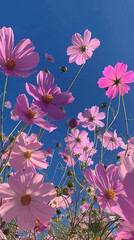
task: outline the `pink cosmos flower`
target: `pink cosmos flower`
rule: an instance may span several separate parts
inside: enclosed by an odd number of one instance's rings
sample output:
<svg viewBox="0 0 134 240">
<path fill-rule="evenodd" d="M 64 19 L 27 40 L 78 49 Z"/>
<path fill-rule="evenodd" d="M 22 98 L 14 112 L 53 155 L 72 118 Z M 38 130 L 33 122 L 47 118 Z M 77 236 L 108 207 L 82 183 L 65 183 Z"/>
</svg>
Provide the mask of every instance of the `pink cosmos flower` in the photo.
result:
<svg viewBox="0 0 134 240">
<path fill-rule="evenodd" d="M 88 136 L 87 138 L 88 133 L 85 131 L 84 130 L 80 131 L 77 129 L 73 130 L 75 129 L 72 129 L 69 137 L 69 141 L 71 150 L 73 150 L 74 153 L 78 153 L 77 152 L 78 147 L 80 149 L 82 144 L 85 140 L 86 143 L 88 140 Z M 68 140 L 66 136 L 65 141 L 67 144 L 68 147 Z"/>
<path fill-rule="evenodd" d="M 115 237 L 115 240 L 133 240 L 134 238 L 134 225 L 133 225 L 126 221 L 122 221 L 120 224 L 119 229 L 117 232 L 117 237 Z"/>
<path fill-rule="evenodd" d="M 59 154 L 67 165 L 70 167 L 72 166 L 72 161 L 74 166 L 75 163 L 73 157 L 71 162 L 71 159 L 70 152 L 68 148 L 67 149 L 66 147 L 64 152 L 61 150 L 59 150 Z M 72 154 L 72 158 L 74 155 L 75 154 Z"/>
<path fill-rule="evenodd" d="M 31 125 L 35 124 L 44 129 L 49 131 L 50 132 L 57 128 L 57 127 L 45 120 L 42 118 L 45 116 L 44 112 L 42 112 L 40 108 L 32 104 L 30 108 L 29 109 L 29 105 L 27 97 L 26 98 L 25 94 L 22 94 L 17 97 L 16 102 L 14 109 L 14 114 L 20 116 L 20 119 L 26 123 Z"/>
<path fill-rule="evenodd" d="M 104 123 L 99 120 L 101 120 L 105 118 L 105 114 L 104 112 L 100 112 L 99 114 L 99 107 L 95 106 L 91 107 L 93 108 L 85 108 L 84 111 L 85 113 L 80 112 L 78 115 L 80 125 L 83 125 L 81 126 L 85 128 L 87 127 L 90 131 L 94 131 L 97 125 L 98 128 L 99 127 L 104 127 Z"/>
<path fill-rule="evenodd" d="M 49 203 L 51 207 L 56 208 L 61 208 L 66 209 L 72 201 L 71 197 L 69 196 L 64 195 L 62 196 L 56 197 L 51 201 L 49 202 L 51 203 Z"/>
<path fill-rule="evenodd" d="M 12 29 L 10 28 L 2 27 L 4 28 L 0 29 L 0 66 L 3 70 L 1 71 L 6 75 L 10 75 L 16 77 L 27 77 L 36 71 L 27 71 L 37 66 L 39 62 L 39 57 L 38 53 L 32 51 L 35 49 L 35 48 L 30 40 L 31 39 L 24 39 L 19 42 L 15 47 L 13 50 L 14 39 L 14 35 Z"/>
<path fill-rule="evenodd" d="M 6 236 L 5 236 L 1 230 L 0 231 L 0 239 L 5 240 L 7 240 Z"/>
<path fill-rule="evenodd" d="M 48 222 L 43 222 L 36 220 L 36 231 L 38 234 L 43 231 L 48 230 L 50 226 L 50 223 Z"/>
<path fill-rule="evenodd" d="M 9 177 L 8 183 L 6 183 L 0 184 L 0 198 L 4 199 L 8 199 L 9 201 L 8 203 L 4 203 L 1 207 L 1 215 L 3 219 L 3 221 L 8 222 L 12 221 L 16 216 L 18 225 L 21 230 L 33 230 L 35 226 L 35 222 L 37 218 L 40 221 L 49 221 L 53 216 L 55 212 L 53 208 L 49 207 L 47 203 L 53 199 L 55 197 L 56 193 L 54 185 L 51 183 L 43 183 L 44 178 L 42 175 L 28 172 L 30 173 L 25 174 L 18 172 Z"/>
<path fill-rule="evenodd" d="M 66 114 L 57 106 L 67 105 L 72 102 L 74 101 L 74 96 L 73 98 L 72 93 L 66 92 L 61 93 L 61 91 L 59 87 L 53 85 L 54 79 L 54 77 L 49 73 L 44 72 L 46 71 L 40 71 L 38 75 L 37 76 L 37 83 L 39 87 L 40 88 L 36 88 L 34 85 L 26 83 L 26 89 L 28 93 L 36 99 L 37 100 L 32 103 L 35 105 L 36 105 L 41 108 L 42 111 L 49 116 L 51 120 L 55 120 L 57 121 L 66 118 Z"/>
<path fill-rule="evenodd" d="M 123 142 L 121 138 L 116 136 L 118 135 L 117 134 L 115 129 L 113 134 L 111 131 L 108 131 L 104 133 L 103 142 L 103 147 L 107 148 L 109 150 L 113 150 L 118 148 L 119 146 L 120 148 Z M 100 140 L 101 142 L 102 140 L 102 135 L 99 135 L 98 137 Z"/>
<path fill-rule="evenodd" d="M 105 67 L 103 72 L 104 77 L 99 79 L 98 84 L 100 88 L 104 88 L 108 89 L 106 92 L 106 94 L 108 97 L 113 99 L 119 92 L 120 95 L 124 94 L 123 95 L 127 93 L 130 89 L 130 87 L 125 83 L 130 83 L 134 82 L 134 75 L 133 71 L 128 71 L 127 73 L 127 64 L 121 63 L 118 62 L 115 66 L 114 68 L 110 65 L 107 67 Z"/>
<path fill-rule="evenodd" d="M 26 133 L 22 133 L 18 136 L 16 144 L 14 146 L 10 156 L 9 161 L 10 165 L 16 170 L 28 169 L 35 170 L 35 168 L 40 169 L 45 169 L 48 167 L 48 163 L 46 161 L 46 155 L 43 151 L 39 150 L 43 145 L 42 143 L 37 140 L 37 136 L 36 134 L 32 134 L 28 138 Z"/>
<path fill-rule="evenodd" d="M 18 116 L 14 114 L 14 110 L 12 110 L 11 112 L 10 110 L 11 118 L 12 120 L 17 121 L 19 120 L 19 116 Z"/>
<path fill-rule="evenodd" d="M 10 101 L 6 101 L 4 105 L 7 109 L 9 109 L 13 106 L 11 106 L 11 102 Z"/>
<path fill-rule="evenodd" d="M 45 53 L 45 57 L 49 62 L 54 63 L 55 62 L 55 58 L 51 55 L 47 53 Z"/>
<path fill-rule="evenodd" d="M 91 40 L 91 33 L 87 28 L 84 33 L 84 40 L 82 37 L 79 33 L 75 33 L 72 37 L 72 42 L 73 46 L 69 46 L 67 49 L 67 55 L 72 55 L 69 58 L 69 63 L 75 62 L 77 65 L 81 65 L 82 64 L 88 59 L 92 57 L 93 53 L 94 50 L 99 47 L 100 43 L 100 41 L 99 40 L 95 38 Z"/>
<path fill-rule="evenodd" d="M 112 164 L 108 166 L 106 170 L 104 168 L 103 164 L 97 164 L 95 167 L 95 175 L 91 169 L 87 170 L 84 172 L 84 176 L 86 179 L 91 185 L 99 190 L 99 194 L 97 194 L 97 197 L 98 203 L 103 210 L 107 208 L 110 210 L 112 207 L 117 205 L 118 194 L 123 193 L 123 186 L 120 181 L 119 178 L 119 176 L 118 167 Z"/>
</svg>

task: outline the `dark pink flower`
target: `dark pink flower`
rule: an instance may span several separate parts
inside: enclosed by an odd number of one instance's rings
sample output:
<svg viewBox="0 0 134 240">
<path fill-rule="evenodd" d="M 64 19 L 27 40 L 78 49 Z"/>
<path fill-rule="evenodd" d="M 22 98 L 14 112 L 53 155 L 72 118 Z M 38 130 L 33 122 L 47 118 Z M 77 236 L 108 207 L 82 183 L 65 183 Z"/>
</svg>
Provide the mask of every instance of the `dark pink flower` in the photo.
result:
<svg viewBox="0 0 134 240">
<path fill-rule="evenodd" d="M 54 63 L 55 61 L 54 57 L 51 55 L 47 53 L 45 53 L 45 57 L 49 62 Z"/>
<path fill-rule="evenodd" d="M 119 226 L 119 228 L 117 232 L 117 237 L 115 237 L 115 240 L 133 240 L 134 238 L 134 225 L 133 225 L 126 221 L 122 221 Z"/>
<path fill-rule="evenodd" d="M 59 154 L 62 158 L 64 161 L 69 167 L 72 166 L 72 162 L 74 166 L 75 163 L 73 157 L 71 161 L 71 159 L 70 152 L 68 148 L 65 148 L 64 152 L 61 150 L 59 150 Z M 72 158 L 74 155 L 75 154 L 72 154 Z"/>
<path fill-rule="evenodd" d="M 2 68 L 2 72 L 6 75 L 10 75 L 16 77 L 27 77 L 36 71 L 27 71 L 29 70 L 35 67 L 36 67 L 39 62 L 39 57 L 38 53 L 32 51 L 35 49 L 35 48 L 30 40 L 31 39 L 24 39 L 19 42 L 15 47 L 13 50 L 14 39 L 14 35 L 12 29 L 10 28 L 2 27 L 4 28 L 0 29 L 0 67 Z"/>
<path fill-rule="evenodd" d="M 70 120 L 68 124 L 69 124 L 69 127 L 73 129 L 74 128 L 76 128 L 79 124 L 78 120 L 74 118 Z"/>
<path fill-rule="evenodd" d="M 67 55 L 72 55 L 69 58 L 69 63 L 76 62 L 77 65 L 81 65 L 82 64 L 88 59 L 92 57 L 93 53 L 94 50 L 99 47 L 100 43 L 100 42 L 97 38 L 90 40 L 91 38 L 91 33 L 87 28 L 84 33 L 84 40 L 82 37 L 79 33 L 75 33 L 72 37 L 72 42 L 73 46 L 69 46 L 67 49 Z"/>
<path fill-rule="evenodd" d="M 120 181 L 119 176 L 118 167 L 112 164 L 108 166 L 106 170 L 104 169 L 104 165 L 102 164 L 97 164 L 95 167 L 95 175 L 91 169 L 85 171 L 84 174 L 85 177 L 88 182 L 94 187 L 99 190 L 99 194 L 97 194 L 97 197 L 98 203 L 103 210 L 107 208 L 110 210 L 111 210 L 112 206 L 116 206 L 117 204 L 118 195 L 121 193 L 123 193 L 123 186 Z"/>
<path fill-rule="evenodd" d="M 0 198 L 11 200 L 7 203 L 4 203 L 1 207 L 1 215 L 3 219 L 3 221 L 8 222 L 12 221 L 16 216 L 18 225 L 21 230 L 33 230 L 35 226 L 35 222 L 37 218 L 40 221 L 49 221 L 53 216 L 55 212 L 54 209 L 46 204 L 50 201 L 55 197 L 56 193 L 54 185 L 51 183 L 43 183 L 44 178 L 42 175 L 28 172 L 30 173 L 25 174 L 18 172 L 9 177 L 8 183 L 6 183 L 0 184 Z"/>
<path fill-rule="evenodd" d="M 38 75 L 37 76 L 37 83 L 39 87 L 40 88 L 36 88 L 34 85 L 26 83 L 26 89 L 28 93 L 36 99 L 37 100 L 32 103 L 35 105 L 36 105 L 41 108 L 42 111 L 49 116 L 51 120 L 60 120 L 66 118 L 66 114 L 57 106 L 60 106 L 67 105 L 74 101 L 74 96 L 73 98 L 72 93 L 66 92 L 61 93 L 61 91 L 59 87 L 53 85 L 54 79 L 54 77 L 49 73 L 43 72 L 45 71 L 40 71 Z"/>
<path fill-rule="evenodd" d="M 26 98 L 25 94 L 22 94 L 17 97 L 16 102 L 14 109 L 14 114 L 20 116 L 20 119 L 26 123 L 31 125 L 35 124 L 44 129 L 49 131 L 50 132 L 57 128 L 55 126 L 42 118 L 45 116 L 44 111 L 43 113 L 39 107 L 32 104 L 30 108 L 29 105 L 27 97 Z"/>
<path fill-rule="evenodd" d="M 128 71 L 127 73 L 127 64 L 121 63 L 118 62 L 115 66 L 116 67 L 112 67 L 110 64 L 108 67 L 105 67 L 103 72 L 104 77 L 99 79 L 98 84 L 100 88 L 105 88 L 107 89 L 106 94 L 109 98 L 113 98 L 119 93 L 120 95 L 128 93 L 128 92 L 130 89 L 130 87 L 125 83 L 130 83 L 134 82 L 134 75 L 133 71 Z"/>
<path fill-rule="evenodd" d="M 85 128 L 87 127 L 90 131 L 94 131 L 96 127 L 104 127 L 104 123 L 101 121 L 99 121 L 105 118 L 105 113 L 103 112 L 99 112 L 99 107 L 95 106 L 91 107 L 93 108 L 86 108 L 84 109 L 84 113 L 81 112 L 78 114 L 79 122 L 80 125 Z"/>
</svg>

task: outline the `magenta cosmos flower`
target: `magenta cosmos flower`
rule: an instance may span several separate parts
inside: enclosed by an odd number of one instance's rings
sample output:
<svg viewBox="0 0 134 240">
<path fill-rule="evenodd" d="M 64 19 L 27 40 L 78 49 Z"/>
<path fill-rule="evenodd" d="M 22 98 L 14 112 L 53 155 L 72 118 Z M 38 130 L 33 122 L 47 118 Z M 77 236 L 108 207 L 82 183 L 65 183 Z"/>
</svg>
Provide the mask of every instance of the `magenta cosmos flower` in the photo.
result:
<svg viewBox="0 0 134 240">
<path fill-rule="evenodd" d="M 12 29 L 10 28 L 2 27 L 4 28 L 0 29 L 0 67 L 2 68 L 2 72 L 6 75 L 10 75 L 16 77 L 27 77 L 36 71 L 26 71 L 36 67 L 39 62 L 39 57 L 38 53 L 32 51 L 35 49 L 35 48 L 30 40 L 31 39 L 24 39 L 22 40 L 16 45 L 14 49 L 13 50 L 14 39 L 14 35 Z"/>
<path fill-rule="evenodd" d="M 112 67 L 110 64 L 108 67 L 105 67 L 103 72 L 104 77 L 99 79 L 98 84 L 100 88 L 105 88 L 107 89 L 106 94 L 108 97 L 113 99 L 119 92 L 120 95 L 124 94 L 123 95 L 127 93 L 130 89 L 130 87 L 125 83 L 130 83 L 134 82 L 134 75 L 133 71 L 128 71 L 127 73 L 127 64 L 121 63 L 118 62 L 115 66 L 116 67 Z"/>
<path fill-rule="evenodd" d="M 36 168 L 39 169 L 45 169 L 48 167 L 48 163 L 46 161 L 46 155 L 44 151 L 38 150 L 39 149 L 43 146 L 43 144 L 37 140 L 37 136 L 36 134 L 32 134 L 28 138 L 26 133 L 21 133 L 18 137 L 15 146 L 14 146 L 10 156 L 9 161 L 10 165 L 16 170 L 30 169 L 31 170 Z"/>
<path fill-rule="evenodd" d="M 110 131 L 108 131 L 104 133 L 103 142 L 103 147 L 107 148 L 109 150 L 113 150 L 119 148 L 117 147 L 121 147 L 123 142 L 121 138 L 116 136 L 118 135 L 117 134 L 115 129 L 113 133 Z M 101 142 L 102 140 L 102 135 L 99 135 L 98 137 L 100 140 Z"/>
<path fill-rule="evenodd" d="M 45 57 L 49 62 L 54 63 L 55 61 L 54 57 L 51 55 L 47 53 L 45 53 Z"/>
<path fill-rule="evenodd" d="M 87 127 L 90 131 L 94 131 L 97 125 L 98 128 L 99 127 L 104 127 L 104 123 L 101 121 L 99 121 L 105 118 L 105 113 L 103 112 L 99 112 L 99 107 L 95 106 L 91 107 L 93 108 L 86 108 L 84 109 L 84 113 L 80 112 L 78 115 L 79 123 L 82 127 L 86 128 Z"/>
<path fill-rule="evenodd" d="M 100 43 L 100 41 L 99 40 L 95 38 L 91 40 L 91 33 L 87 28 L 84 33 L 84 40 L 82 37 L 79 33 L 75 33 L 72 37 L 72 42 L 73 46 L 69 46 L 67 49 L 67 55 L 72 55 L 69 58 L 69 63 L 75 62 L 77 65 L 81 65 L 82 64 L 88 59 L 92 57 L 93 53 L 94 50 L 99 47 Z"/>
<path fill-rule="evenodd" d="M 0 198 L 7 200 L 9 200 L 8 202 L 3 204 L 1 208 L 1 215 L 3 219 L 3 221 L 8 222 L 12 221 L 16 216 L 17 218 L 17 222 L 20 229 L 25 230 L 33 230 L 35 226 L 35 223 L 36 219 L 40 221 L 49 221 L 53 216 L 55 212 L 53 208 L 49 207 L 47 203 L 53 199 L 56 195 L 55 186 L 51 183 L 43 183 L 44 178 L 42 175 L 33 173 L 29 173 L 25 174 L 18 172 L 9 177 L 8 183 L 6 183 L 0 184 Z"/>
<path fill-rule="evenodd" d="M 34 85 L 26 83 L 26 89 L 28 93 L 36 99 L 37 100 L 32 103 L 35 105 L 36 105 L 41 108 L 42 111 L 49 116 L 51 120 L 55 120 L 57 121 L 66 118 L 66 114 L 57 106 L 69 105 L 68 104 L 74 101 L 74 96 L 73 98 L 72 93 L 66 92 L 61 93 L 61 91 L 59 87 L 53 85 L 54 79 L 53 75 L 44 71 L 40 71 L 38 75 L 37 76 L 37 83 L 39 87 L 40 88 L 36 88 Z"/>
<path fill-rule="evenodd" d="M 39 107 L 32 104 L 30 108 L 29 105 L 27 97 L 26 98 L 25 94 L 22 94 L 17 97 L 16 102 L 14 109 L 14 114 L 20 116 L 20 119 L 26 123 L 31 125 L 35 124 L 44 129 L 49 131 L 50 132 L 57 128 L 55 126 L 42 118 L 45 116 L 44 111 L 43 113 Z"/>
<path fill-rule="evenodd" d="M 119 178 L 118 167 L 112 164 L 108 166 L 106 170 L 104 169 L 104 165 L 102 164 L 97 164 L 95 167 L 95 175 L 91 169 L 87 170 L 84 172 L 84 176 L 89 183 L 94 187 L 99 190 L 99 194 L 98 192 L 97 197 L 98 203 L 103 210 L 107 208 L 110 210 L 113 207 L 111 206 L 117 205 L 118 194 L 119 195 L 122 191 L 123 193 L 123 186 L 120 181 Z"/>
<path fill-rule="evenodd" d="M 117 232 L 117 238 L 116 236 L 115 240 L 134 240 L 134 225 L 133 225 L 126 221 L 122 221 L 119 226 L 119 228 Z"/>
</svg>

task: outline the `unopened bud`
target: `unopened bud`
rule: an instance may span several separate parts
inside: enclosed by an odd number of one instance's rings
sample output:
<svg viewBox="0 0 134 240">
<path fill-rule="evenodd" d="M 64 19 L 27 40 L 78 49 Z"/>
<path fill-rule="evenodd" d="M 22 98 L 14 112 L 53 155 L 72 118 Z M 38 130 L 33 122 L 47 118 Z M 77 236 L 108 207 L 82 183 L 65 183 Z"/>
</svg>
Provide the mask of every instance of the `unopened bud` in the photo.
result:
<svg viewBox="0 0 134 240">
<path fill-rule="evenodd" d="M 66 66 L 62 66 L 61 69 L 62 72 L 66 72 L 67 71 L 67 67 Z"/>
</svg>

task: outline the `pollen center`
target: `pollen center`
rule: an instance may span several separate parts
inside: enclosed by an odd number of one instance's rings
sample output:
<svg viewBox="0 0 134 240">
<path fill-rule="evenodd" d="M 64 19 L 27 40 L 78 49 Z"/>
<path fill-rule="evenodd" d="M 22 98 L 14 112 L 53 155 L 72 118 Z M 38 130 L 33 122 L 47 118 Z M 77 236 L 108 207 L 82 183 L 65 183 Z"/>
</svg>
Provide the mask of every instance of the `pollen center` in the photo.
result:
<svg viewBox="0 0 134 240">
<path fill-rule="evenodd" d="M 30 109 L 29 109 L 27 113 L 28 118 L 33 119 L 35 117 L 36 113 L 37 112 L 35 112 Z"/>
<path fill-rule="evenodd" d="M 86 46 L 84 45 L 82 45 L 81 49 L 82 53 L 86 51 Z"/>
<path fill-rule="evenodd" d="M 80 143 L 81 141 L 81 139 L 79 138 L 75 138 L 76 142 Z"/>
<path fill-rule="evenodd" d="M 113 189 L 109 188 L 106 192 L 106 196 L 107 198 L 112 200 L 113 199 L 116 197 L 115 191 Z"/>
<path fill-rule="evenodd" d="M 16 65 L 16 64 L 13 58 L 9 59 L 9 57 L 6 62 L 6 66 L 9 70 L 13 69 Z"/>
<path fill-rule="evenodd" d="M 27 159 L 31 158 L 31 152 L 27 151 L 24 153 L 24 157 Z"/>
<path fill-rule="evenodd" d="M 53 101 L 53 97 L 52 94 L 45 93 L 44 98 L 45 102 L 48 103 L 52 102 Z"/>
<path fill-rule="evenodd" d="M 29 205 L 32 199 L 32 198 L 30 194 L 24 194 L 21 198 L 21 200 L 20 200 L 23 206 Z"/>
<path fill-rule="evenodd" d="M 89 117 L 89 121 L 92 122 L 94 121 L 94 117 Z"/>
<path fill-rule="evenodd" d="M 85 146 L 83 150 L 85 151 L 89 150 L 88 149 L 87 145 L 86 148 Z"/>
<path fill-rule="evenodd" d="M 114 139 L 116 138 L 112 137 L 111 136 L 110 141 L 114 142 L 116 140 Z"/>
<path fill-rule="evenodd" d="M 114 83 L 117 87 L 120 82 L 120 79 L 115 78 L 117 79 L 113 81 L 115 82 Z"/>
</svg>

